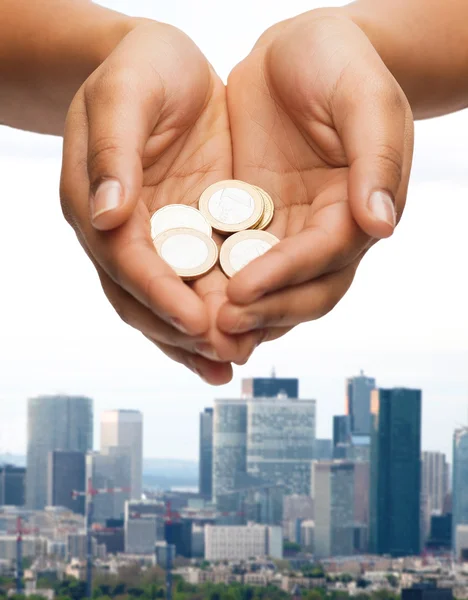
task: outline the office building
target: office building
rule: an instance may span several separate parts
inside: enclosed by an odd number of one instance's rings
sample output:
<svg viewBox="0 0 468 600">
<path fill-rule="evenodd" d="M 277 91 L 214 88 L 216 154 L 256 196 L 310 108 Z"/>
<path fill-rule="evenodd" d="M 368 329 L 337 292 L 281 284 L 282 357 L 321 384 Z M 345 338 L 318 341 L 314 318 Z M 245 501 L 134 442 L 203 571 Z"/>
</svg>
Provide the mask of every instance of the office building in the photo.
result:
<svg viewBox="0 0 468 600">
<path fill-rule="evenodd" d="M 376 382 L 374 378 L 366 377 L 362 370 L 359 376 L 348 378 L 346 382 L 346 413 L 350 418 L 351 433 L 355 435 L 370 435 L 371 429 L 371 415 L 370 406 L 371 392 L 376 386 Z"/>
<path fill-rule="evenodd" d="M 429 548 L 437 550 L 450 550 L 452 547 L 452 513 L 440 515 L 433 515 L 431 519 L 430 536 L 428 544 Z"/>
<path fill-rule="evenodd" d="M 11 465 L 0 466 L 0 506 L 5 505 L 22 507 L 25 503 L 25 491 L 26 469 L 23 467 L 19 467 Z"/>
<path fill-rule="evenodd" d="M 341 444 L 345 445 L 350 444 L 351 440 L 351 420 L 349 415 L 338 415 L 333 417 L 333 446 L 336 447 Z"/>
<path fill-rule="evenodd" d="M 315 546 L 315 555 L 318 560 L 334 556 L 350 556 L 354 554 L 355 500 L 355 482 L 354 463 L 347 461 L 313 461 L 312 466 L 312 477 L 315 518 L 314 542 Z"/>
<path fill-rule="evenodd" d="M 314 460 L 333 460 L 333 440 L 329 439 L 316 439 L 314 446 L 314 457 L 313 455 Z"/>
<path fill-rule="evenodd" d="M 270 378 L 251 378 L 242 380 L 242 398 L 274 398 L 278 396 L 292 398 L 299 398 L 299 380 L 296 378 L 277 378 L 274 372 Z"/>
<path fill-rule="evenodd" d="M 142 493 L 143 461 L 143 416 L 141 412 L 136 410 L 111 410 L 103 413 L 101 417 L 101 453 L 105 454 L 109 453 L 112 448 L 117 448 L 119 453 L 126 453 L 130 456 L 131 472 L 131 490 L 130 495 L 131 499 L 140 500 Z"/>
<path fill-rule="evenodd" d="M 284 499 L 284 512 L 283 517 L 284 521 L 289 521 L 294 519 L 311 520 L 314 518 L 314 507 L 312 495 L 287 495 Z"/>
<path fill-rule="evenodd" d="M 453 480 L 452 489 L 453 543 L 456 544 L 456 530 L 459 525 L 468 525 L 468 427 L 462 427 L 454 431 L 453 446 Z"/>
<path fill-rule="evenodd" d="M 23 558 L 34 558 L 45 555 L 47 551 L 47 540 L 45 537 L 33 536 L 26 535 L 28 536 L 23 536 L 22 548 Z M 17 535 L 6 535 L 0 534 L 0 560 L 4 560 L 15 561 L 17 556 Z"/>
<path fill-rule="evenodd" d="M 210 561 L 229 560 L 247 560 L 253 557 L 258 558 L 269 558 L 282 559 L 282 531 L 280 527 L 254 524 L 245 526 L 205 526 L 205 559 Z"/>
<path fill-rule="evenodd" d="M 199 493 L 205 499 L 210 500 L 212 496 L 212 482 L 213 460 L 213 408 L 206 408 L 200 415 L 199 452 Z"/>
<path fill-rule="evenodd" d="M 236 475 L 246 473 L 247 459 L 247 403 L 241 399 L 223 400 L 215 400 L 213 420 L 213 501 L 217 501 L 218 496 L 233 492 L 236 488 Z"/>
<path fill-rule="evenodd" d="M 93 522 L 103 524 L 109 519 L 123 519 L 125 502 L 130 499 L 131 471 L 131 458 L 127 452 L 119 453 L 119 448 L 108 448 L 108 453 L 104 454 L 99 452 L 89 453 L 86 457 L 86 480 L 91 479 L 94 489 L 108 489 L 110 493 L 99 494 L 93 497 Z M 112 492 L 114 488 L 124 488 L 125 491 Z"/>
<path fill-rule="evenodd" d="M 310 495 L 310 464 L 313 459 L 316 427 L 316 401 L 279 397 L 274 398 L 258 398 L 248 399 L 247 442 L 247 469 L 248 473 L 266 482 L 270 482 L 282 486 L 286 494 Z"/>
<path fill-rule="evenodd" d="M 412 588 L 402 589 L 401 596 L 401 600 L 453 600 L 453 592 L 452 588 L 445 588 L 439 587 L 434 583 L 423 583 L 414 585 Z"/>
<path fill-rule="evenodd" d="M 164 516 L 167 508 L 163 502 L 150 500 L 130 501 L 125 502 L 125 519 L 124 523 L 125 533 L 125 552 L 128 554 L 153 554 L 155 542 L 164 540 Z"/>
<path fill-rule="evenodd" d="M 67 536 L 67 561 L 74 559 L 85 561 L 87 556 L 87 536 L 85 531 L 77 533 L 69 534 Z M 96 557 L 98 553 L 98 546 L 97 541 L 92 537 L 92 551 L 93 557 Z"/>
<path fill-rule="evenodd" d="M 63 396 L 42 396 L 28 400 L 28 436 L 26 486 L 26 504 L 29 509 L 42 510 L 47 503 L 48 469 L 49 452 L 56 450 L 87 452 L 93 448 L 93 419 L 92 400 L 85 397 Z"/>
<path fill-rule="evenodd" d="M 173 544 L 169 544 L 165 541 L 158 541 L 155 545 L 154 550 L 154 554 L 155 564 L 160 566 L 164 569 L 171 568 L 176 555 L 175 547 Z"/>
<path fill-rule="evenodd" d="M 416 555 L 420 554 L 420 501 L 421 463 L 421 391 L 406 389 L 380 389 L 372 392 L 372 406 L 373 424 L 371 449 L 370 535 L 371 539 L 371 551 L 380 554 L 389 554 L 396 557 Z"/>
<path fill-rule="evenodd" d="M 48 462 L 48 498 L 47 502 L 48 506 L 59 506 L 67 508 L 79 514 L 85 515 L 85 500 L 84 496 L 73 497 L 72 492 L 77 491 L 84 491 L 86 486 L 86 454 L 82 452 L 56 450 L 49 453 Z"/>
<path fill-rule="evenodd" d="M 177 519 L 179 520 L 166 521 L 164 527 L 164 538 L 168 544 L 174 545 L 176 550 L 176 555 L 188 558 L 192 558 L 192 521 L 188 519 Z"/>
<path fill-rule="evenodd" d="M 443 506 L 445 498 L 449 490 L 447 486 L 449 468 L 447 463 L 445 454 L 438 452 L 426 452 L 422 452 L 422 496 L 427 498 L 429 503 L 429 508 L 430 514 L 437 513 L 441 514 L 443 510 Z"/>
</svg>

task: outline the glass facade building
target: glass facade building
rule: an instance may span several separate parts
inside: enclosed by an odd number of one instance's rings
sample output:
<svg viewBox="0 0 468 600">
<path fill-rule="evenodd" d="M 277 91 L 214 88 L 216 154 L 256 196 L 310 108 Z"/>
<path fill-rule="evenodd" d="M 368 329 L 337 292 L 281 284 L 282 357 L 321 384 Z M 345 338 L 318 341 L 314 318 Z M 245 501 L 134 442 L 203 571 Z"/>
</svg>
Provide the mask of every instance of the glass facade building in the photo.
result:
<svg viewBox="0 0 468 600">
<path fill-rule="evenodd" d="M 199 492 L 202 497 L 208 500 L 212 498 L 212 482 L 213 460 L 213 408 L 206 408 L 200 415 L 199 444 Z"/>
<path fill-rule="evenodd" d="M 371 413 L 370 409 L 371 393 L 376 387 L 376 382 L 374 378 L 366 377 L 362 371 L 359 376 L 348 378 L 346 382 L 346 413 L 350 418 L 351 433 L 355 435 L 370 435 L 371 429 Z"/>
<path fill-rule="evenodd" d="M 62 451 L 61 450 L 49 452 L 48 463 L 48 505 L 65 507 L 76 513 L 85 515 L 85 500 L 84 496 L 80 496 L 73 498 L 72 491 L 84 491 L 86 483 L 86 456 L 84 452 Z"/>
<path fill-rule="evenodd" d="M 460 525 L 468 525 L 468 427 L 458 428 L 454 433 L 453 446 L 453 470 L 452 503 L 453 525 L 452 542 L 454 546 L 456 542 L 456 528 Z"/>
<path fill-rule="evenodd" d="M 92 400 L 86 397 L 64 396 L 42 396 L 28 400 L 28 415 L 26 493 L 26 508 L 39 510 L 43 509 L 47 503 L 48 487 L 48 467 L 49 453 L 58 450 L 76 451 L 85 453 L 93 448 L 93 415 Z"/>
<path fill-rule="evenodd" d="M 371 408 L 372 412 L 371 463 L 370 521 L 371 551 L 380 554 L 388 554 L 396 557 L 418 555 L 420 551 L 421 538 L 420 534 L 421 462 L 421 391 L 408 389 L 382 389 L 373 391 Z"/>
</svg>

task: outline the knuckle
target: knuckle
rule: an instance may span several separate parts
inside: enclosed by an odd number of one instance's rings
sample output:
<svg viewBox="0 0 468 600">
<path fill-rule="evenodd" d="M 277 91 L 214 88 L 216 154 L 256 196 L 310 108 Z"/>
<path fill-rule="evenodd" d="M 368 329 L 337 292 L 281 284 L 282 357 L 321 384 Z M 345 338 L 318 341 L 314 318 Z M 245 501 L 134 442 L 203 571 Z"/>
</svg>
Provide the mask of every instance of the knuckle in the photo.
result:
<svg viewBox="0 0 468 600">
<path fill-rule="evenodd" d="M 101 72 L 85 89 L 85 99 L 87 104 L 95 103 L 100 105 L 103 104 L 114 103 L 116 98 L 121 98 L 126 96 L 130 90 L 135 88 L 137 75 L 134 70 L 127 67 L 122 67 L 115 69 L 110 67 Z"/>
<path fill-rule="evenodd" d="M 105 137 L 101 137 L 94 141 L 93 142 L 88 151 L 88 170 L 91 182 L 103 175 L 110 175 L 106 170 L 108 167 L 109 163 L 119 157 L 122 157 L 124 153 L 122 148 L 120 139 L 116 136 L 107 136 Z"/>
<path fill-rule="evenodd" d="M 403 160 L 402 153 L 394 147 L 388 144 L 381 144 L 377 149 L 375 159 L 379 170 L 386 173 L 389 178 L 397 185 L 401 181 L 403 172 Z"/>
</svg>

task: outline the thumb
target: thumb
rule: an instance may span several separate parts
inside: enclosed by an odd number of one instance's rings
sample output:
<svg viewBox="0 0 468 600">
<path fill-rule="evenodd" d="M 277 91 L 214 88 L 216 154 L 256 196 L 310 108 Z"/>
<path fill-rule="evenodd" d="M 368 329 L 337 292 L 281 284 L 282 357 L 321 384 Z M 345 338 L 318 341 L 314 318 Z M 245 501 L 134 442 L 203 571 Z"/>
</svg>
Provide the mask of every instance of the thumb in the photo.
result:
<svg viewBox="0 0 468 600">
<path fill-rule="evenodd" d="M 410 107 L 401 89 L 383 64 L 379 66 L 379 71 L 370 77 L 368 65 L 360 80 L 370 82 L 370 89 L 354 89 L 354 94 L 345 94 L 336 110 L 335 123 L 343 144 L 350 170 L 348 184 L 348 197 L 352 214 L 360 227 L 370 236 L 376 238 L 386 238 L 392 234 L 404 207 L 411 165 L 413 142 L 413 121 Z M 375 87 L 375 80 L 380 84 Z"/>
<path fill-rule="evenodd" d="M 103 230 L 113 229 L 125 223 L 132 213 L 140 197 L 143 177 L 142 156 L 158 111 L 157 93 L 152 94 L 150 103 L 148 90 L 141 90 L 138 81 L 132 81 L 127 70 L 123 73 L 107 74 L 98 79 L 85 93 L 88 122 L 88 150 L 87 163 L 90 186 L 89 204 L 92 224 L 96 229 Z"/>
</svg>

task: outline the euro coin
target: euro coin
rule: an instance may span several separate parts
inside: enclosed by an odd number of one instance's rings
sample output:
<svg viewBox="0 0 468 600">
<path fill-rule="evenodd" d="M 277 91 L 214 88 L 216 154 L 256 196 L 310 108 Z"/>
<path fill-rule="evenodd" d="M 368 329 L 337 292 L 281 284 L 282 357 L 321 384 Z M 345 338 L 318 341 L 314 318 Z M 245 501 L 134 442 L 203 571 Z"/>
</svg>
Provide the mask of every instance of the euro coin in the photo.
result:
<svg viewBox="0 0 468 600">
<path fill-rule="evenodd" d="M 270 195 L 262 189 L 256 186 L 253 186 L 258 190 L 262 196 L 264 203 L 264 210 L 262 218 L 259 222 L 254 228 L 258 230 L 262 230 L 266 228 L 271 222 L 273 218 L 275 209 L 273 201 Z"/>
<path fill-rule="evenodd" d="M 270 233 L 260 230 L 250 230 L 239 232 L 229 237 L 223 244 L 220 251 L 220 260 L 221 268 L 228 277 L 231 277 L 256 258 L 264 254 L 280 241 L 278 238 Z"/>
<path fill-rule="evenodd" d="M 151 236 L 153 240 L 160 234 L 166 231 L 177 228 L 190 228 L 202 232 L 211 238 L 212 232 L 211 226 L 203 215 L 196 208 L 182 204 L 171 204 L 161 208 L 154 213 L 151 218 Z"/>
<path fill-rule="evenodd" d="M 223 234 L 236 232 L 255 227 L 262 217 L 264 209 L 264 201 L 262 195 L 255 187 L 243 182 L 235 180 L 224 180 L 209 186 L 200 197 L 199 209 L 214 229 Z"/>
<path fill-rule="evenodd" d="M 209 272 L 216 264 L 218 257 L 218 249 L 213 239 L 204 233 L 190 228 L 175 228 L 163 232 L 156 237 L 153 242 L 159 255 L 182 279 L 187 280 L 195 279 Z"/>
</svg>

